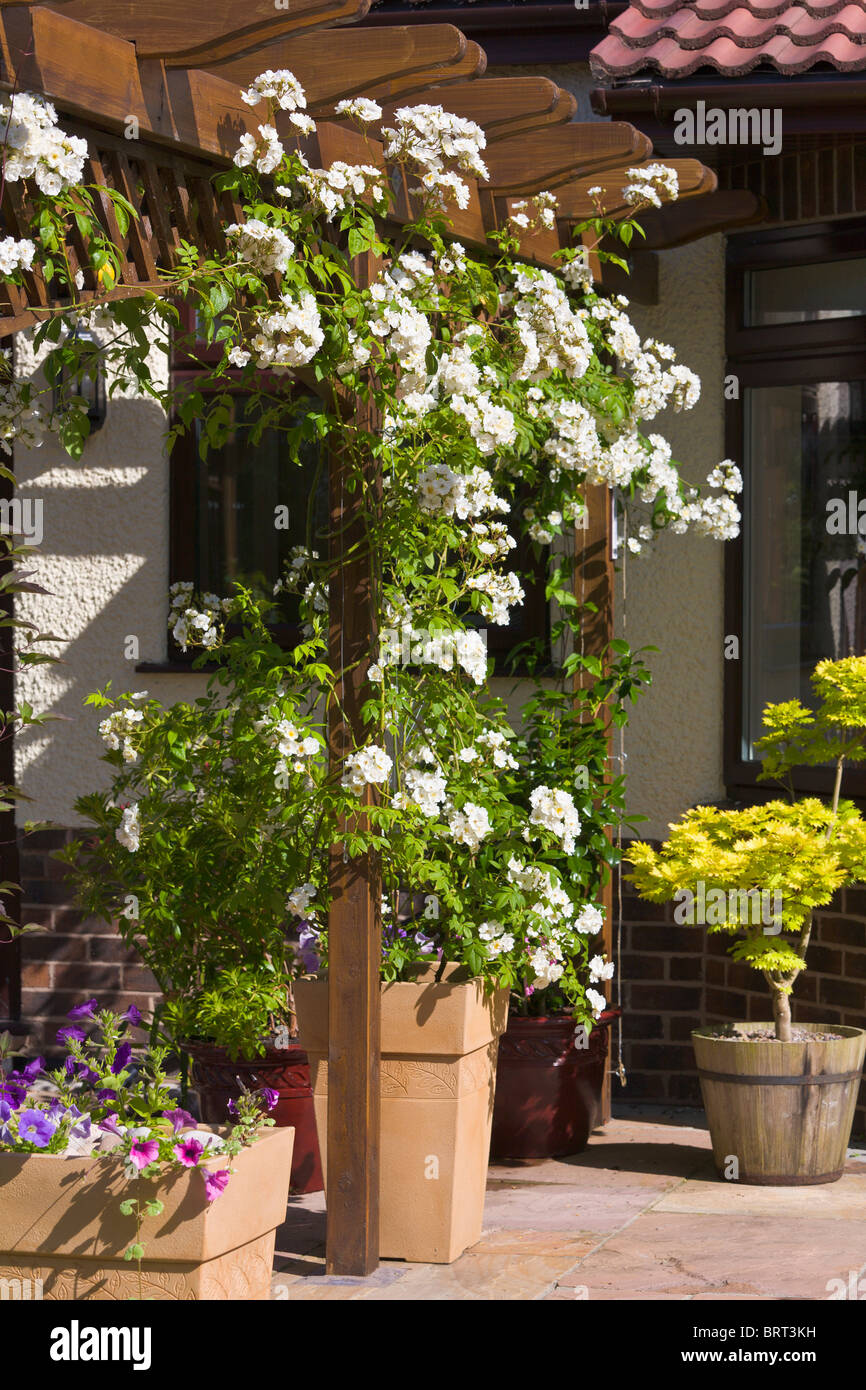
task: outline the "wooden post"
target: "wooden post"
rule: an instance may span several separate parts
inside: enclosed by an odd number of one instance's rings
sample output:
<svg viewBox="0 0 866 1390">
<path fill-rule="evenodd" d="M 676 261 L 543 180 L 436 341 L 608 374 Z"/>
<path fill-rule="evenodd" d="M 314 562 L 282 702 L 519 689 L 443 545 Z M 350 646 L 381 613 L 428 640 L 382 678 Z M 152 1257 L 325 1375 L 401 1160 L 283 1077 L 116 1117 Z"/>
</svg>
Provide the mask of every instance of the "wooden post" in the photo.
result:
<svg viewBox="0 0 866 1390">
<path fill-rule="evenodd" d="M 332 900 L 329 916 L 329 1022 L 326 1269 L 329 1274 L 363 1276 L 377 1269 L 379 1242 L 380 1024 L 381 894 L 378 861 L 372 853 L 350 858 L 342 842 L 331 847 L 329 871 Z M 332 762 L 341 763 L 356 741 L 363 741 L 362 703 L 370 691 L 366 687 L 367 660 L 376 634 L 372 557 L 367 546 L 360 493 L 347 490 L 348 460 L 338 455 L 331 458 L 329 501 L 332 558 L 340 563 L 331 573 L 329 659 L 337 678 L 338 702 L 331 707 L 329 737 Z M 358 400 L 355 419 L 361 430 L 374 428 L 377 422 L 370 406 Z M 364 285 L 375 273 L 375 262 L 365 256 L 360 275 L 355 261 L 357 282 Z M 372 803 L 374 790 L 368 786 L 358 810 Z M 368 484 L 376 488 L 372 459 Z"/>
<path fill-rule="evenodd" d="M 596 486 L 587 489 L 587 526 L 576 533 L 577 560 L 574 578 L 575 593 L 579 603 L 592 605 L 592 609 L 582 611 L 583 652 L 587 655 L 601 654 L 613 637 L 614 582 L 612 509 L 613 500 L 608 487 Z M 605 922 L 602 934 L 603 950 L 609 957 L 612 953 L 613 935 L 613 883 L 611 878 L 603 889 L 602 900 Z M 610 1119 L 611 1107 L 610 1069 L 605 1072 L 600 1119 L 602 1123 Z M 582 672 L 575 677 L 575 688 L 580 689 Z M 609 739 L 608 758 L 612 755 L 612 745 Z"/>
</svg>

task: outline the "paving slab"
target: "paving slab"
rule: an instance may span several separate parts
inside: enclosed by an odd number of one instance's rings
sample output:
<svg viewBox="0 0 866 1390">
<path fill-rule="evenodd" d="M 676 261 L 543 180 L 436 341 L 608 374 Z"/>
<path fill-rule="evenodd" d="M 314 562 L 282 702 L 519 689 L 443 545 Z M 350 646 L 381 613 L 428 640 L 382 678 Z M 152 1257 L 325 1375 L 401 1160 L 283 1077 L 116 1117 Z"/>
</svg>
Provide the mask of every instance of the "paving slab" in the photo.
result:
<svg viewBox="0 0 866 1390">
<path fill-rule="evenodd" d="M 740 1184 L 719 1179 L 688 1181 L 667 1192 L 655 1205 L 655 1212 L 663 1212 L 727 1214 L 733 1216 L 756 1214 L 771 1216 L 778 1220 L 800 1220 L 806 1215 L 810 1220 L 847 1221 L 864 1222 L 863 1232 L 866 1239 L 866 1173 L 845 1173 L 837 1182 L 806 1187 L 782 1187 Z"/>
</svg>

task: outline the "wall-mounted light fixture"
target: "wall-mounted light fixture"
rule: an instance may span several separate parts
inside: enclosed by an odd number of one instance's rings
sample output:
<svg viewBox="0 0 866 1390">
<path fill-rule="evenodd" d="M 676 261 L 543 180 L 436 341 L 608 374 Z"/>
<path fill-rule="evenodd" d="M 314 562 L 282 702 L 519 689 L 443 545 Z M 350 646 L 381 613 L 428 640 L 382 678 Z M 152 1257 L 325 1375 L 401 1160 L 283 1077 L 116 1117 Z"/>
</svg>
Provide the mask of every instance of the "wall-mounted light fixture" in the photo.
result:
<svg viewBox="0 0 866 1390">
<path fill-rule="evenodd" d="M 99 358 L 99 342 L 90 330 L 76 326 L 70 337 L 88 349 L 92 348 L 92 357 L 87 350 L 81 355 L 85 364 L 79 372 L 75 374 L 67 365 L 63 368 L 53 390 L 53 412 L 57 414 L 72 395 L 81 399 L 90 427 L 91 434 L 102 428 L 107 416 L 107 398 L 105 376 Z"/>
</svg>

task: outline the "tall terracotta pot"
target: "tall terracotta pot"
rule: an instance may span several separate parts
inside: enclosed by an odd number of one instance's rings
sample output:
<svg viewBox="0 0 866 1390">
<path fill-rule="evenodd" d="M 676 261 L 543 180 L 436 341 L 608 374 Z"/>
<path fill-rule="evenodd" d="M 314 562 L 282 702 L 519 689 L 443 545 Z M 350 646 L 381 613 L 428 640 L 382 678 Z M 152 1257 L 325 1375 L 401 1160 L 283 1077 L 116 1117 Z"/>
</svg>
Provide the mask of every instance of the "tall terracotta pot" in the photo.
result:
<svg viewBox="0 0 866 1390">
<path fill-rule="evenodd" d="M 791 1186 L 832 1182 L 842 1176 L 866 1049 L 866 1031 L 841 1025 L 798 1024 L 810 1032 L 831 1032 L 841 1037 L 794 1042 L 713 1036 L 711 1028 L 694 1030 L 692 1036 L 715 1163 L 721 1177 L 750 1184 Z M 772 1023 L 736 1024 L 737 1029 L 773 1030 Z"/>
<path fill-rule="evenodd" d="M 193 1061 L 191 1082 L 199 1097 L 201 1120 L 213 1124 L 226 1124 L 228 1116 L 227 1103 L 240 1095 L 239 1080 L 250 1091 L 265 1086 L 278 1092 L 277 1104 L 271 1115 L 278 1127 L 292 1127 L 295 1133 L 291 1173 L 291 1190 L 296 1193 L 320 1192 L 324 1187 L 307 1053 L 303 1048 L 294 1045 L 284 1049 L 269 1048 L 262 1057 L 249 1061 L 232 1061 L 225 1049 L 204 1043 L 188 1043 L 183 1046 Z"/>
<path fill-rule="evenodd" d="M 576 1047 L 574 1019 L 569 1015 L 538 1017 L 509 1016 L 508 1027 L 500 1040 L 491 1145 L 491 1162 L 529 1162 L 581 1153 L 600 1114 L 610 1026 L 620 1011 L 613 1009 L 604 1012 L 590 1033 L 587 1047 Z"/>
<path fill-rule="evenodd" d="M 135 1217 L 122 1215 L 119 1204 L 136 1186 L 124 1177 L 118 1158 L 111 1155 L 73 1159 L 53 1155 L 0 1153 L 0 1279 L 13 1281 L 42 1280 L 42 1297 L 48 1300 L 124 1300 L 140 1298 L 137 1267 L 122 1256 L 135 1237 Z M 263 1131 L 257 1141 L 231 1158 L 232 1176 L 224 1192 L 212 1204 L 207 1202 L 202 1174 L 195 1169 L 175 1171 L 148 1192 L 165 1203 L 161 1216 L 145 1218 L 142 1290 L 146 1300 L 268 1300 L 270 1293 L 276 1227 L 284 1222 L 293 1136 L 291 1128 Z M 229 1166 L 226 1158 L 216 1155 L 202 1164 L 213 1171 Z"/>
<path fill-rule="evenodd" d="M 486 996 L 481 979 L 435 982 L 430 978 L 382 985 L 382 1035 L 380 1169 L 380 1256 L 417 1262 L 450 1263 L 481 1236 L 494 1093 L 497 1043 L 507 1023 L 508 993 L 504 990 Z M 299 1024 L 309 1055 L 322 1161 L 327 1172 L 328 980 L 308 978 L 295 982 L 294 995 Z"/>
</svg>

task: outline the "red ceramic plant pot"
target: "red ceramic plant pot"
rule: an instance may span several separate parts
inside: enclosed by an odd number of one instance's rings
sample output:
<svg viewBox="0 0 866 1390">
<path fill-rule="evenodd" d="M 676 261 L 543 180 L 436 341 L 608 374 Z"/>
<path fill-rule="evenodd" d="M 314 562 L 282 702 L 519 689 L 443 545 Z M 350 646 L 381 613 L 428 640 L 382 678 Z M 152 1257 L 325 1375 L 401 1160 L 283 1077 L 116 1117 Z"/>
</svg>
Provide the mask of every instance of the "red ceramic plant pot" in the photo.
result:
<svg viewBox="0 0 866 1390">
<path fill-rule="evenodd" d="M 226 1124 L 228 1100 L 236 1099 L 240 1092 L 239 1079 L 248 1090 L 266 1086 L 278 1092 L 278 1102 L 271 1115 L 278 1127 L 294 1127 L 295 1136 L 291 1173 L 291 1190 L 296 1193 L 320 1192 L 324 1187 L 307 1053 L 300 1046 L 267 1050 L 263 1056 L 250 1061 L 232 1061 L 225 1049 L 208 1044 L 189 1043 L 184 1046 L 192 1061 L 191 1086 L 199 1095 L 200 1117 L 205 1123 Z"/>
<path fill-rule="evenodd" d="M 599 1117 L 609 1038 L 609 1026 L 621 1011 L 615 1008 L 604 1011 L 590 1034 L 588 1048 L 575 1048 L 575 1024 L 572 1016 L 526 1017 L 512 1014 L 499 1045 L 490 1158 L 492 1162 L 529 1162 L 581 1153 Z"/>
</svg>

